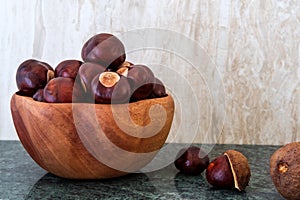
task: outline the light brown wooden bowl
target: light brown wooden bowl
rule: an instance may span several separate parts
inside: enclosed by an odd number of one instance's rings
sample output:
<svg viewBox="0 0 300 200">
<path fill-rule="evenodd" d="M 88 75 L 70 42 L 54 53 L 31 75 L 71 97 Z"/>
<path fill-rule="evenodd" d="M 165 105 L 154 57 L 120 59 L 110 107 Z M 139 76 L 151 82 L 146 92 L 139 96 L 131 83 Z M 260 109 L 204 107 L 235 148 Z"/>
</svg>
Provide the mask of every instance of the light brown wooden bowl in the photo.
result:
<svg viewBox="0 0 300 200">
<path fill-rule="evenodd" d="M 150 99 L 126 104 L 114 104 L 64 103 L 46 103 L 34 101 L 32 98 L 21 96 L 14 94 L 11 99 L 11 110 L 14 124 L 19 138 L 21 142 L 26 150 L 36 163 L 49 172 L 61 177 L 75 179 L 97 179 L 118 177 L 128 173 L 137 171 L 149 163 L 164 144 L 171 127 L 174 113 L 174 102 L 171 95 L 161 98 Z"/>
</svg>

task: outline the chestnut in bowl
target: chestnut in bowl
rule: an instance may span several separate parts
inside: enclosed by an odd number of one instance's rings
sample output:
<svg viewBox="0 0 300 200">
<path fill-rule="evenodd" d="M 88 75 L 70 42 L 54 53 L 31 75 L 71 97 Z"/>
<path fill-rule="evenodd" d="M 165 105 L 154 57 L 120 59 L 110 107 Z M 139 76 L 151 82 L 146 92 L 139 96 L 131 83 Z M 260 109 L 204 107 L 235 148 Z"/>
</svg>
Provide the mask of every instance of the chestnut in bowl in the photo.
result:
<svg viewBox="0 0 300 200">
<path fill-rule="evenodd" d="M 96 63 L 106 66 L 108 68 L 113 69 L 117 69 L 125 60 L 126 59 L 125 48 L 122 42 L 115 36 L 111 34 L 107 33 L 102 33 L 95 35 L 86 41 L 82 48 L 81 54 L 82 58 L 85 62 L 89 62 Z"/>
<path fill-rule="evenodd" d="M 85 63 L 79 68 L 78 75 L 80 75 L 76 78 L 79 78 L 83 88 L 86 93 L 90 93 L 91 91 L 91 83 L 93 79 L 96 75 L 101 73 L 105 71 L 106 69 L 105 67 L 99 64 L 93 63 Z"/>
<path fill-rule="evenodd" d="M 20 64 L 17 70 L 16 76 L 16 80 L 17 86 L 19 90 L 18 94 L 20 94 L 26 96 L 31 96 L 31 97 L 35 94 L 38 89 L 42 89 L 48 82 L 50 80 L 54 77 L 54 71 L 52 67 L 48 64 L 34 59 L 28 59 Z"/>
<path fill-rule="evenodd" d="M 131 85 L 132 91 L 131 101 L 139 101 L 137 100 L 145 99 L 149 97 L 153 90 L 155 81 L 155 77 L 151 69 L 148 67 L 144 65 L 132 65 L 128 71 L 127 77 Z"/>
<path fill-rule="evenodd" d="M 103 72 L 95 76 L 91 83 L 91 89 L 93 97 L 95 101 L 95 103 L 104 103 L 108 104 L 123 103 L 129 102 L 130 97 L 131 93 L 131 88 L 129 82 L 126 77 L 122 76 L 115 72 Z"/>
<path fill-rule="evenodd" d="M 72 78 L 61 77 L 58 77 L 51 79 L 47 84 L 43 90 L 43 98 L 46 102 L 53 103 L 63 103 L 80 102 L 84 96 L 84 92 L 82 86 Z"/>
<path fill-rule="evenodd" d="M 55 77 L 63 77 L 75 79 L 82 64 L 82 61 L 76 60 L 70 59 L 72 60 L 66 60 L 62 61 L 56 66 L 55 71 Z"/>
<path fill-rule="evenodd" d="M 14 94 L 11 99 L 11 111 L 15 128 L 21 142 L 28 153 L 37 164 L 49 172 L 58 176 L 71 179 L 101 179 L 117 177 L 137 171 L 149 163 L 163 146 L 171 128 L 174 112 L 174 102 L 171 95 L 161 98 L 149 99 L 131 103 L 119 104 L 64 103 L 48 103 L 36 101 L 29 97 Z M 127 129 L 137 135 L 128 134 Z M 160 124 L 160 128 L 157 130 L 158 124 Z M 154 107 L 159 110 L 153 111 Z"/>
<path fill-rule="evenodd" d="M 156 78 L 155 77 L 155 82 L 153 88 L 153 90 L 148 98 L 156 98 L 163 97 L 167 96 L 166 90 L 164 85 L 160 79 Z"/>
</svg>

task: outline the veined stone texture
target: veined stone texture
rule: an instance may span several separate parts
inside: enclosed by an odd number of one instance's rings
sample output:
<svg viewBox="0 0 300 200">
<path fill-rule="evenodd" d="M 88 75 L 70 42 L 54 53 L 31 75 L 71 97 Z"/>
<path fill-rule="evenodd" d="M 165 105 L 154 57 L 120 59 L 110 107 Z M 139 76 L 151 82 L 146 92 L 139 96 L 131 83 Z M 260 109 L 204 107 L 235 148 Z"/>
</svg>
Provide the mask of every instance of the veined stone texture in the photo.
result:
<svg viewBox="0 0 300 200">
<path fill-rule="evenodd" d="M 0 81 L 2 88 L 0 95 L 0 139 L 18 139 L 12 122 L 9 105 L 11 96 L 16 90 L 15 75 L 18 65 L 26 59 L 33 58 L 45 61 L 54 67 L 64 59 L 80 59 L 81 48 L 85 41 L 96 33 L 108 32 L 120 37 L 127 47 L 131 47 L 129 42 L 138 42 L 127 39 L 125 34 L 137 30 L 160 30 L 170 32 L 170 40 L 163 41 L 167 47 L 171 44 L 180 44 L 180 40 L 175 41 L 171 39 L 178 34 L 193 41 L 191 48 L 192 56 L 199 55 L 199 64 L 190 63 L 187 55 L 161 49 L 153 48 L 132 49 L 127 56 L 129 61 L 146 64 L 153 68 L 154 73 L 163 81 L 176 100 L 176 112 L 173 126 L 167 141 L 174 142 L 224 143 L 247 144 L 282 144 L 300 140 L 300 0 L 255 0 L 251 1 L 241 0 L 188 1 L 172 0 L 167 1 L 153 0 L 114 0 L 110 1 L 82 0 L 61 1 L 57 0 L 31 0 L 13 1 L 0 0 L 0 55 L 1 66 Z M 202 52 L 193 52 L 201 46 Z M 185 49 L 184 43 L 181 45 L 175 47 Z"/>
</svg>

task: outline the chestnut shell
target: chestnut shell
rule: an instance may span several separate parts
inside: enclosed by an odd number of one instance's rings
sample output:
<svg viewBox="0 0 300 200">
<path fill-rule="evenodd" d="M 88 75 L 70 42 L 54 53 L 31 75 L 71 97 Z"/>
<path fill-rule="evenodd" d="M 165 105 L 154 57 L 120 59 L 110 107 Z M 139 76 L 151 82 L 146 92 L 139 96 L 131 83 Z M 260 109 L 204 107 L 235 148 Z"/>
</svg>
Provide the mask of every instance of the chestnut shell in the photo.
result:
<svg viewBox="0 0 300 200">
<path fill-rule="evenodd" d="M 234 187 L 240 191 L 245 190 L 246 186 L 248 186 L 250 180 L 251 174 L 250 167 L 247 159 L 241 152 L 234 150 L 228 150 L 224 152 L 224 155 L 227 156 L 233 175 L 234 179 Z"/>
</svg>

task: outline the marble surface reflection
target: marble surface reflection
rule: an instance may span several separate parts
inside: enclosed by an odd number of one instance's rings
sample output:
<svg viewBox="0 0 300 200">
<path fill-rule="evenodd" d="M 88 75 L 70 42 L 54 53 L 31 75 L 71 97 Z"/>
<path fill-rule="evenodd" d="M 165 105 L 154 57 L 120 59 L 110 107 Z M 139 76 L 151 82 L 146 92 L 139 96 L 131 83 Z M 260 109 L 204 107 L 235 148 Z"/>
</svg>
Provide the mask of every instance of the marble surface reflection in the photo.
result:
<svg viewBox="0 0 300 200">
<path fill-rule="evenodd" d="M 60 178 L 45 171 L 38 166 L 27 154 L 19 141 L 0 141 L 0 169 L 1 173 L 0 180 L 0 199 L 240 199 L 283 199 L 277 192 L 270 178 L 268 162 L 271 155 L 279 146 L 254 145 L 214 145 L 209 155 L 211 160 L 223 152 L 228 149 L 235 149 L 243 153 L 249 160 L 252 175 L 249 185 L 244 192 L 239 192 L 235 190 L 221 190 L 213 187 L 208 184 L 205 178 L 205 173 L 198 176 L 188 176 L 180 173 L 172 163 L 162 169 L 156 171 L 145 173 L 134 173 L 118 178 L 102 180 L 72 180 Z M 168 144 L 171 145 L 181 146 L 183 144 Z M 197 146 L 202 146 L 199 144 L 193 144 Z"/>
</svg>

